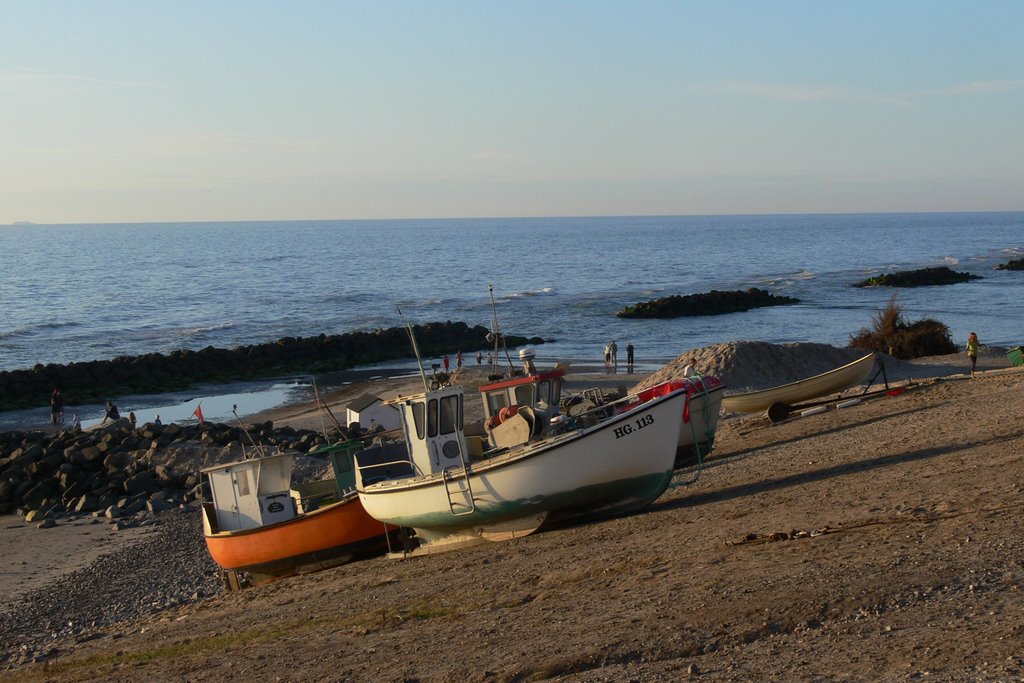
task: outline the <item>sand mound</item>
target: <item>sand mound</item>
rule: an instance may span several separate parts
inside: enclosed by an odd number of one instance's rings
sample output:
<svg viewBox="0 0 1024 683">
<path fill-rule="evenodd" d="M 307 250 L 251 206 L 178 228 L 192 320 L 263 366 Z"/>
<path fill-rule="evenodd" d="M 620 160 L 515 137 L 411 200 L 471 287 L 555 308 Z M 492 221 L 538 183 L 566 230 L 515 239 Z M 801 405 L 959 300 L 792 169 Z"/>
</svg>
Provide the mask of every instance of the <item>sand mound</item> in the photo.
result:
<svg viewBox="0 0 1024 683">
<path fill-rule="evenodd" d="M 734 341 L 709 346 L 685 352 L 660 370 L 652 374 L 636 388 L 640 389 L 684 376 L 684 368 L 691 364 L 697 373 L 719 376 L 726 382 L 729 394 L 762 389 L 796 381 L 834 369 L 863 356 L 864 351 L 816 343 L 773 344 L 754 341 Z"/>
<path fill-rule="evenodd" d="M 727 395 L 764 389 L 800 380 L 831 370 L 860 358 L 866 353 L 862 350 L 836 347 L 826 344 L 805 342 L 782 344 L 775 344 L 753 341 L 733 341 L 687 351 L 636 386 L 637 390 L 669 380 L 683 377 L 685 367 L 691 364 L 697 373 L 719 376 L 727 383 Z M 965 373 L 969 371 L 968 361 L 963 352 L 904 361 L 885 354 L 878 354 L 879 360 L 884 364 L 886 376 L 891 383 Z M 1010 367 L 1005 347 L 982 347 L 978 360 L 978 371 L 997 370 Z"/>
</svg>

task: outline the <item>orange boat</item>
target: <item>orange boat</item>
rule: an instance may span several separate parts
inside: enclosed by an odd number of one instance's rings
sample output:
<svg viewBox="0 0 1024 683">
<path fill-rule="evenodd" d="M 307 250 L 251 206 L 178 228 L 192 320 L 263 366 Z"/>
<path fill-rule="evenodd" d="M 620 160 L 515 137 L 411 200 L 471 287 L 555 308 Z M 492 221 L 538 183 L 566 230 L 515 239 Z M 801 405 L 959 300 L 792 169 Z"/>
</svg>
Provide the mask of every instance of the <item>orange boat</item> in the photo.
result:
<svg viewBox="0 0 1024 683">
<path fill-rule="evenodd" d="M 223 569 L 228 587 L 234 589 L 296 574 L 325 569 L 386 548 L 386 533 L 396 529 L 373 519 L 365 512 L 354 487 L 352 453 L 362 448 L 362 443 L 355 441 L 328 447 L 310 453 L 329 457 L 336 477 L 291 488 L 292 453 L 276 454 L 203 469 L 203 528 L 208 549 L 215 562 Z"/>
</svg>

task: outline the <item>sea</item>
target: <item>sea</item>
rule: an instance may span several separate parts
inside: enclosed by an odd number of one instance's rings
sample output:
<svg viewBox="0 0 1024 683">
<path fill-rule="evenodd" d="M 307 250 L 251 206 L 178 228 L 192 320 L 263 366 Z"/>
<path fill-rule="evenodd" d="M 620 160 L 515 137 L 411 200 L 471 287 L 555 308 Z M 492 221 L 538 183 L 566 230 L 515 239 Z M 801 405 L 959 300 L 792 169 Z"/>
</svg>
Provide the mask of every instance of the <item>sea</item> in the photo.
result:
<svg viewBox="0 0 1024 683">
<path fill-rule="evenodd" d="M 777 343 L 810 341 L 845 346 L 894 296 L 908 321 L 927 317 L 946 323 L 958 345 L 974 330 L 985 345 L 1015 346 L 1024 343 L 1024 272 L 994 270 L 997 264 L 1024 257 L 1024 212 L 833 214 L 152 223 L 0 226 L 0 371 L 211 346 L 227 348 L 272 340 L 449 320 L 500 328 L 500 332 L 545 338 L 536 349 L 539 365 L 561 360 L 600 366 L 606 343 L 634 344 L 639 369 L 656 369 L 687 350 L 743 338 Z M 801 303 L 725 315 L 657 320 L 621 319 L 615 314 L 625 306 L 660 297 L 755 287 L 797 298 Z M 944 265 L 982 278 L 957 285 L 897 289 L 852 287 L 855 282 L 876 274 Z M 415 368 L 411 358 L 387 365 Z"/>
</svg>

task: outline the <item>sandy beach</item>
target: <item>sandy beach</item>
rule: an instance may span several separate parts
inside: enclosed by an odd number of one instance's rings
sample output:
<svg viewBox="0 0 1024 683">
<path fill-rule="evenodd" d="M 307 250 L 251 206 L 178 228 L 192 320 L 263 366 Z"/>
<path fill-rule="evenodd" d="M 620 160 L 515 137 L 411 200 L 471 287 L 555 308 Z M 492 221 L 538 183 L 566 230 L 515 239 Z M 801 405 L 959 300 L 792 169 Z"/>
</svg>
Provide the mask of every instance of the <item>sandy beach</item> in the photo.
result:
<svg viewBox="0 0 1024 683">
<path fill-rule="evenodd" d="M 403 561 L 375 558 L 233 594 L 219 591 L 56 639 L 37 632 L 7 636 L 6 680 L 366 680 L 473 681 L 1020 680 L 1024 675 L 1023 544 L 1019 526 L 1024 490 L 1024 375 L 997 352 L 982 356 L 978 378 L 966 376 L 962 354 L 893 365 L 890 379 L 908 385 L 904 393 L 773 425 L 758 415 L 728 416 L 721 421 L 712 455 L 702 468 L 680 472 L 679 483 L 641 514 L 553 529 L 516 540 Z M 74 602 L 76 581 L 98 557 L 146 552 L 137 562 L 160 565 L 148 528 L 119 531 L 83 519 L 42 530 L 9 516 L 0 529 L 0 548 L 5 553 L 4 613 L 58 586 Z M 329 393 L 335 410 L 367 389 L 382 395 L 417 392 L 418 377 L 355 385 Z M 258 417 L 318 429 L 321 420 L 314 406 L 292 406 Z M 595 373 L 575 377 L 582 383 L 632 384 L 644 377 Z M 194 508 L 173 512 L 192 530 L 199 517 Z"/>
</svg>

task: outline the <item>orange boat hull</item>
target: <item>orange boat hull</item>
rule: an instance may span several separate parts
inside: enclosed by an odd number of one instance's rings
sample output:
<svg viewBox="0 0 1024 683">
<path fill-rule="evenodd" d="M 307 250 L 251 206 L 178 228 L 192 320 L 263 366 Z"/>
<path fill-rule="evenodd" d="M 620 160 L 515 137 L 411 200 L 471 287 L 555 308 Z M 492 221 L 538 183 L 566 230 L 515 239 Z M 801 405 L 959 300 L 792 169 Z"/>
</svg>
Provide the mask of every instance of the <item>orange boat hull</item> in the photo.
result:
<svg viewBox="0 0 1024 683">
<path fill-rule="evenodd" d="M 360 553 L 364 553 L 384 546 L 386 534 L 396 529 L 372 518 L 368 515 L 356 496 L 285 521 L 267 526 L 250 529 L 212 533 L 204 510 L 204 533 L 208 549 L 215 562 L 226 570 L 241 570 L 274 576 L 283 576 L 340 564 Z"/>
</svg>

